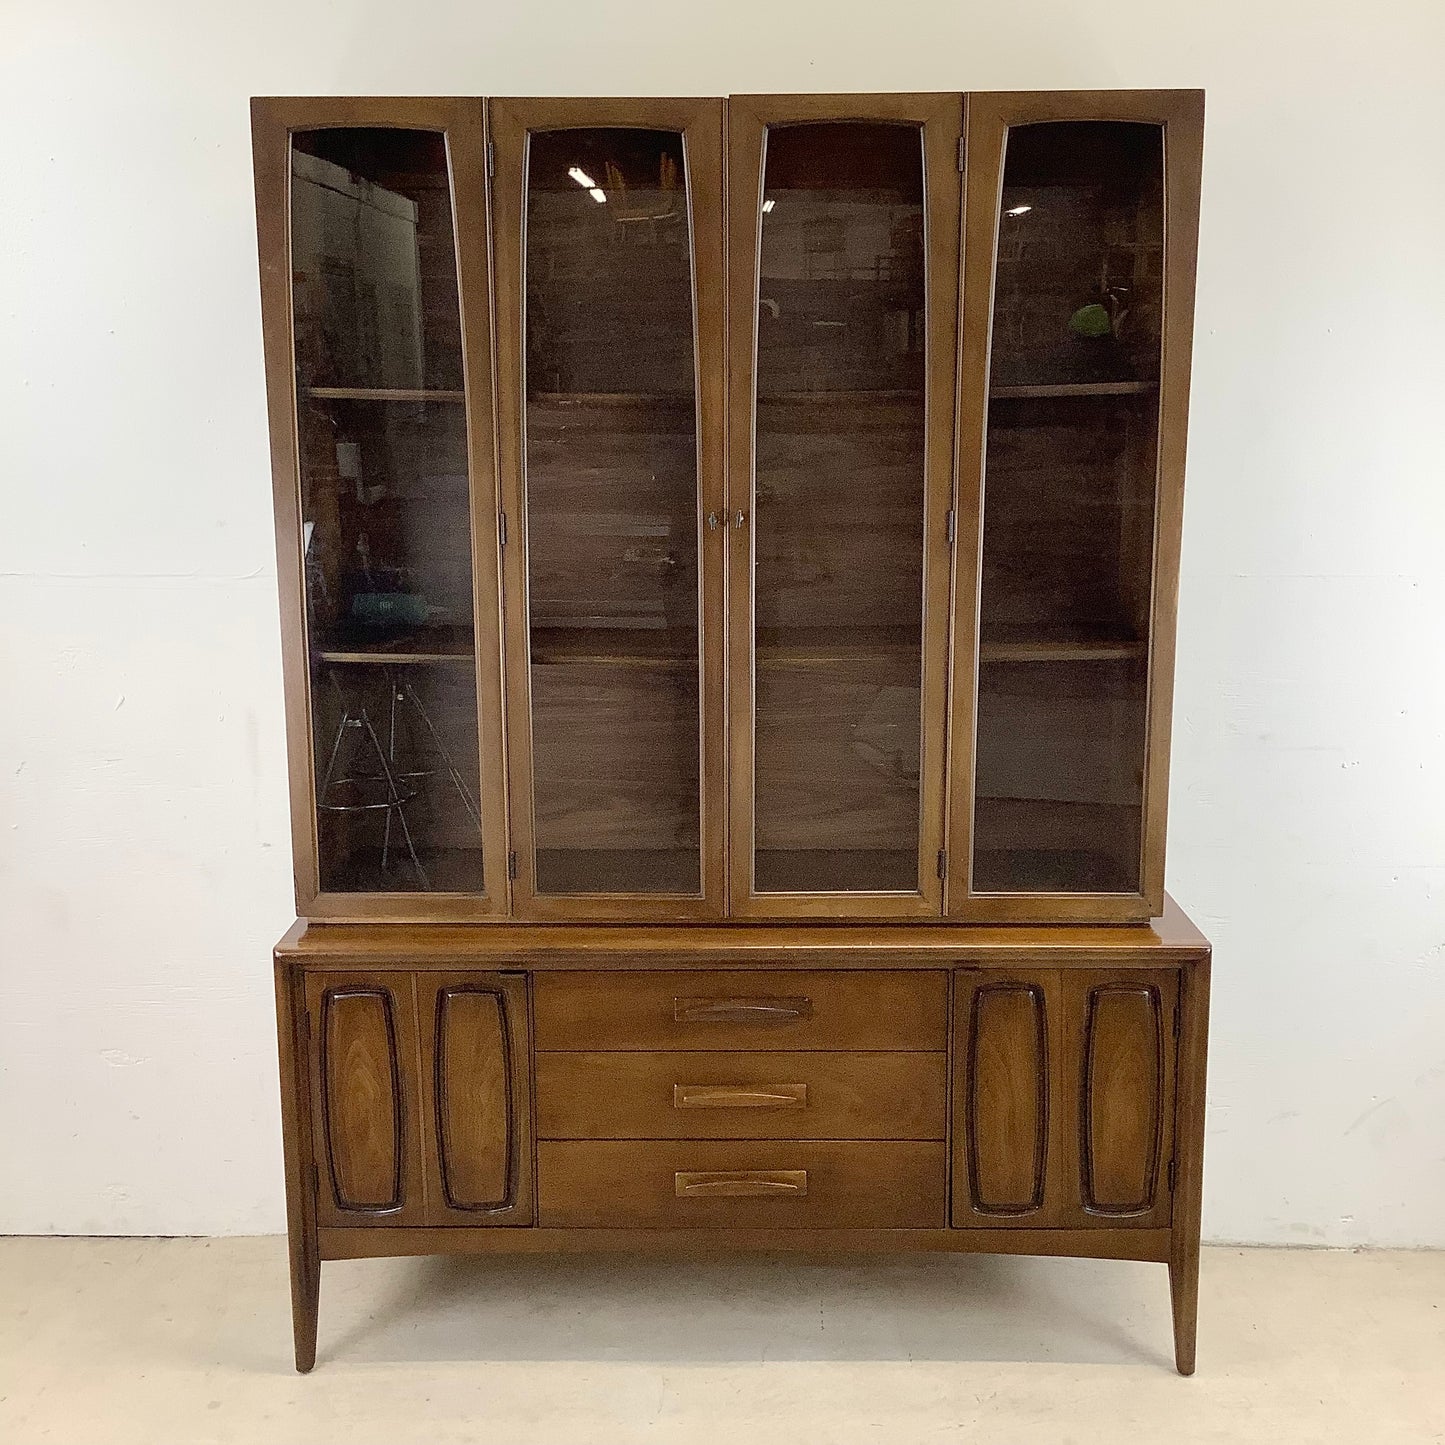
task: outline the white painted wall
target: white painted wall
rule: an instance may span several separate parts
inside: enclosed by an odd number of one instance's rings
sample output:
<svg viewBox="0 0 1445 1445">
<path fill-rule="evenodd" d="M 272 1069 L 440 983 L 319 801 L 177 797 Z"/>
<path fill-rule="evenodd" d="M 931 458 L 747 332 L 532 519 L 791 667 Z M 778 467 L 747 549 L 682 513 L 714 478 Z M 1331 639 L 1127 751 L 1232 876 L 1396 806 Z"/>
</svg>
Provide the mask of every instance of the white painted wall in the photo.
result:
<svg viewBox="0 0 1445 1445">
<path fill-rule="evenodd" d="M 260 0 L 245 5 L 0 2 L 0 963 L 0 1231 L 259 1232 L 283 1225 L 268 947 L 291 919 L 279 666 L 246 101 L 250 93 L 726 93 L 730 91 L 1206 86 L 1209 100 L 1192 436 L 1182 597 L 1170 885 L 1217 944 L 1206 1232 L 1227 1240 L 1445 1245 L 1445 473 L 1439 436 L 1445 381 L 1445 11 L 1436 0 L 1122 0 L 880 4 L 845 0 L 729 0 L 729 4 Z"/>
</svg>

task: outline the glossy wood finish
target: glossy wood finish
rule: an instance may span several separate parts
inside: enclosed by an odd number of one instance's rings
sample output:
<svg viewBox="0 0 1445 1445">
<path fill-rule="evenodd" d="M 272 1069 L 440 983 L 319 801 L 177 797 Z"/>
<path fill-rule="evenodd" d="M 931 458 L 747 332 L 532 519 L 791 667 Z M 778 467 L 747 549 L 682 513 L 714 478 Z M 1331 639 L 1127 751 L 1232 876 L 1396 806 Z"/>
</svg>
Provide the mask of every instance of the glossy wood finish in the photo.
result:
<svg viewBox="0 0 1445 1445">
<path fill-rule="evenodd" d="M 886 975 L 798 972 L 747 975 L 718 971 L 705 975 L 666 972 L 539 975 L 534 984 L 535 1037 L 538 1051 L 635 1050 L 659 1051 L 822 1050 L 942 1051 L 947 1038 L 947 976 L 940 972 L 892 973 Z M 731 1006 L 717 1015 L 696 1005 L 713 1000 L 724 1000 Z"/>
<path fill-rule="evenodd" d="M 500 593 L 495 469 L 485 128 L 480 100 L 339 98 L 254 98 L 251 106 L 262 311 L 281 611 L 296 903 L 303 917 L 357 920 L 472 920 L 507 914 L 507 804 L 503 770 Z M 316 815 L 316 761 L 313 756 L 311 680 L 307 647 L 289 236 L 290 136 L 293 131 L 348 127 L 430 130 L 445 136 L 451 181 L 467 424 L 467 462 L 470 479 L 477 726 L 481 758 L 479 805 L 485 875 L 482 893 L 322 893 L 320 886 Z"/>
<path fill-rule="evenodd" d="M 421 1111 L 414 1051 L 417 1035 L 412 975 L 405 972 L 370 972 L 306 979 L 306 1019 L 310 1037 L 312 1116 L 315 1121 L 315 1165 L 318 1171 L 318 1220 L 326 1225 L 428 1223 L 422 1168 Z"/>
<path fill-rule="evenodd" d="M 942 1139 L 946 1137 L 946 1056 L 942 1053 L 671 1053 L 667 1052 L 543 1053 L 537 1054 L 538 1133 L 543 1139 Z"/>
<path fill-rule="evenodd" d="M 942 847 L 944 704 L 951 479 L 953 380 L 957 293 L 958 181 L 956 154 L 962 123 L 962 101 L 957 94 L 868 96 L 733 96 L 728 111 L 728 211 L 730 443 L 727 511 L 734 524 L 729 530 L 730 908 L 734 918 L 871 917 L 904 918 L 938 916 L 943 903 L 937 856 Z M 922 668 L 916 888 L 905 891 L 758 892 L 754 884 L 756 813 L 754 800 L 756 675 L 767 660 L 755 655 L 755 413 L 760 222 L 767 132 L 770 126 L 843 121 L 892 122 L 920 126 L 924 151 L 926 302 Z M 824 748 L 820 751 L 817 796 L 831 796 Z M 848 834 L 848 815 L 839 813 L 840 837 Z"/>
<path fill-rule="evenodd" d="M 1203 130 L 1203 93 L 1198 91 L 972 93 L 968 98 L 967 168 L 962 278 L 962 329 L 958 376 L 958 541 L 954 556 L 954 594 L 948 914 L 953 918 L 1008 921 L 1143 920 L 1159 913 L 1163 904 L 1164 850 L 1175 630 Z M 1146 123 L 1163 127 L 1165 178 L 1165 294 L 1160 375 L 1153 570 L 1150 580 L 1147 733 L 1143 782 L 1142 886 L 1137 894 L 983 894 L 971 892 L 977 676 L 969 661 L 978 647 L 978 599 L 994 271 L 1005 146 L 1009 128 L 1037 122 L 1097 120 Z"/>
<path fill-rule="evenodd" d="M 491 102 L 491 126 L 495 146 L 494 215 L 497 272 L 498 437 L 505 507 L 509 524 L 506 554 L 509 741 L 516 913 L 521 918 L 667 920 L 718 918 L 725 914 L 725 797 L 722 531 L 707 526 L 705 518 L 723 508 L 723 418 L 722 103 L 714 99 L 505 100 Z M 531 725 L 532 641 L 528 626 L 527 519 L 524 350 L 526 162 L 529 136 L 541 131 L 580 128 L 614 127 L 680 132 L 684 144 L 694 286 L 698 494 L 695 518 L 698 554 L 701 691 L 701 897 L 620 892 L 565 896 L 541 894 L 537 882 Z"/>
<path fill-rule="evenodd" d="M 435 1224 L 531 1224 L 533 1115 L 526 978 L 518 974 L 466 974 L 413 976 L 418 998 L 420 1082 L 425 1102 L 429 1220 Z"/>
<path fill-rule="evenodd" d="M 1207 955 L 1181 973 L 1174 1124 L 1175 1143 L 1174 1154 L 1175 1174 L 1169 1260 L 1169 1273 L 1176 1361 L 1180 1374 L 1191 1375 L 1195 1370 L 1197 1326 L 1211 965 Z"/>
<path fill-rule="evenodd" d="M 315 1364 L 321 1267 L 316 1220 L 317 1193 L 312 1136 L 312 1111 L 310 1107 L 308 1059 L 309 1042 L 302 974 L 277 958 L 274 969 L 288 1245 L 295 1368 L 307 1374 Z"/>
<path fill-rule="evenodd" d="M 1102 969 L 961 970 L 954 979 L 953 1224 L 960 1227 L 1085 1227 L 1100 1224 L 1161 1228 L 1170 1223 L 1178 975 L 1175 970 Z"/>
<path fill-rule="evenodd" d="M 544 1141 L 538 1145 L 539 1222 L 544 1226 L 674 1228 L 938 1227 L 944 1222 L 946 1162 L 941 1142 L 690 1141 Z"/>
</svg>

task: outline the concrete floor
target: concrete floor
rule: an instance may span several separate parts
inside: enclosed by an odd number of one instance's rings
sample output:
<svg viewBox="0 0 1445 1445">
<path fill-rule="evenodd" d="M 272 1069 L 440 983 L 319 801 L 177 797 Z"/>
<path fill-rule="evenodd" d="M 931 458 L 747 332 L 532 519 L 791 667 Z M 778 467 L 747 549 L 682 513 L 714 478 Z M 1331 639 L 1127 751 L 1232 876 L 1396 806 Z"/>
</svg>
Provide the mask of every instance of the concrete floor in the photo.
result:
<svg viewBox="0 0 1445 1445">
<path fill-rule="evenodd" d="M 578 1258 L 335 1262 L 323 1267 L 319 1366 L 309 1378 L 292 1373 L 284 1248 L 279 1238 L 230 1240 L 0 1240 L 0 1442 L 100 1445 L 224 1442 L 271 1445 L 486 1441 L 501 1445 L 731 1441 L 744 1445 L 938 1442 L 1171 1445 L 1199 1442 L 1347 1442 L 1352 1445 L 1445 1441 L 1445 1253 L 1333 1253 L 1208 1249 L 1204 1259 L 1199 1373 L 1190 1381 L 1172 1373 L 1165 1271 L 1158 1265 L 929 1255 L 843 1262 L 751 1259 L 706 1263 Z"/>
</svg>

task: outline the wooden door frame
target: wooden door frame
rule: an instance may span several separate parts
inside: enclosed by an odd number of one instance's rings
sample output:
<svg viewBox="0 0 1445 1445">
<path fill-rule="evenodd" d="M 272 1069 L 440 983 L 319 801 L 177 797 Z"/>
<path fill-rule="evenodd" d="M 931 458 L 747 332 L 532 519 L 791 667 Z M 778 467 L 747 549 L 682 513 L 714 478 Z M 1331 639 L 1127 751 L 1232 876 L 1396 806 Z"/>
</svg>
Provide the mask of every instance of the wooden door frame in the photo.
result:
<svg viewBox="0 0 1445 1445">
<path fill-rule="evenodd" d="M 942 916 L 943 882 L 938 862 L 944 846 L 944 815 L 949 571 L 948 513 L 952 505 L 960 180 L 957 163 L 963 120 L 963 98 L 956 92 L 914 94 L 733 96 L 728 102 L 728 178 L 729 444 L 727 516 L 744 524 L 728 528 L 730 904 L 736 918 L 918 919 Z M 924 551 L 918 885 L 916 893 L 756 893 L 753 889 L 754 839 L 754 453 L 758 264 L 766 131 L 771 126 L 832 121 L 915 123 L 922 130 L 924 154 L 927 339 L 925 397 Z"/>
<path fill-rule="evenodd" d="M 493 414 L 485 120 L 480 98 L 266 97 L 251 102 L 262 321 L 273 484 L 296 906 L 303 918 L 356 921 L 474 921 L 505 918 L 508 912 L 506 795 L 502 714 L 501 610 Z M 373 127 L 441 132 L 445 141 L 449 166 L 466 412 L 473 578 L 474 656 L 484 883 L 481 893 L 358 893 L 321 891 L 311 690 L 306 614 L 290 251 L 290 134 L 300 130 Z"/>
<path fill-rule="evenodd" d="M 724 102 L 718 98 L 509 98 L 490 101 L 489 120 L 496 158 L 493 182 L 499 453 L 508 536 L 504 559 L 509 751 L 515 916 L 522 919 L 659 922 L 721 919 L 726 915 L 726 793 L 723 529 L 709 529 L 705 518 L 723 508 L 724 427 L 723 158 Z M 699 795 L 701 895 L 631 893 L 544 895 L 537 893 L 531 731 L 525 455 L 525 172 L 529 133 L 584 126 L 680 131 L 684 146 L 692 255 L 699 495 L 696 520 L 699 569 Z"/>
<path fill-rule="evenodd" d="M 1204 92 L 1199 90 L 969 93 L 968 98 L 958 401 L 958 489 L 951 669 L 949 875 L 947 917 L 963 921 L 1049 922 L 1146 920 L 1162 913 L 1175 643 L 1203 135 Z M 1139 892 L 1108 894 L 1054 893 L 985 894 L 971 892 L 978 669 L 978 634 L 994 268 L 1006 138 L 1011 126 L 1050 121 L 1125 121 L 1159 125 L 1164 132 L 1165 262 L 1146 725 Z"/>
</svg>

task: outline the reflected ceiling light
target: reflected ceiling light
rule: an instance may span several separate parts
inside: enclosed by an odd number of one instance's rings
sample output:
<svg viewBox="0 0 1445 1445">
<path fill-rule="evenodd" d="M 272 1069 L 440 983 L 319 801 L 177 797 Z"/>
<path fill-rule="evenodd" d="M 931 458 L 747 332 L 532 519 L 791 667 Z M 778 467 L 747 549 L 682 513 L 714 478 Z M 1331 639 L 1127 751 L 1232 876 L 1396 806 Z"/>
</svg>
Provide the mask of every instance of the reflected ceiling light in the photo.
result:
<svg viewBox="0 0 1445 1445">
<path fill-rule="evenodd" d="M 605 192 L 600 188 L 594 186 L 589 189 L 589 193 L 594 200 L 599 203 L 605 203 L 607 198 Z"/>
<path fill-rule="evenodd" d="M 769 213 L 774 209 L 775 203 L 775 199 L 768 199 L 763 202 L 762 209 L 763 213 Z"/>
<path fill-rule="evenodd" d="M 1024 204 L 1007 209 L 1006 214 L 1010 216 L 1020 216 L 1029 212 L 1034 208 L 1030 205 Z"/>
<path fill-rule="evenodd" d="M 592 190 L 596 188 L 596 183 L 581 167 L 573 166 L 567 172 L 568 176 L 585 189 Z"/>
</svg>

